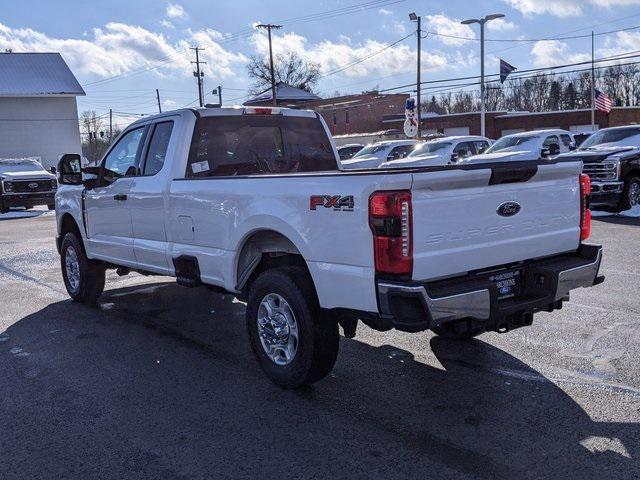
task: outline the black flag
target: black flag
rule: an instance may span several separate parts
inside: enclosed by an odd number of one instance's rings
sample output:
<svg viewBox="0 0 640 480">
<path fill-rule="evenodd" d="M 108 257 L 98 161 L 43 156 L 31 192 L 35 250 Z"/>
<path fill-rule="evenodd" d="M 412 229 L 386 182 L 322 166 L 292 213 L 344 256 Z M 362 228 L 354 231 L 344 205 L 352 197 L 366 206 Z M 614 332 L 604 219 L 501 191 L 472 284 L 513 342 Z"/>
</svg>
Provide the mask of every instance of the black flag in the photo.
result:
<svg viewBox="0 0 640 480">
<path fill-rule="evenodd" d="M 501 83 L 504 83 L 509 74 L 515 70 L 516 70 L 516 67 L 514 67 L 505 61 L 501 59 L 500 60 L 500 79 Z"/>
</svg>

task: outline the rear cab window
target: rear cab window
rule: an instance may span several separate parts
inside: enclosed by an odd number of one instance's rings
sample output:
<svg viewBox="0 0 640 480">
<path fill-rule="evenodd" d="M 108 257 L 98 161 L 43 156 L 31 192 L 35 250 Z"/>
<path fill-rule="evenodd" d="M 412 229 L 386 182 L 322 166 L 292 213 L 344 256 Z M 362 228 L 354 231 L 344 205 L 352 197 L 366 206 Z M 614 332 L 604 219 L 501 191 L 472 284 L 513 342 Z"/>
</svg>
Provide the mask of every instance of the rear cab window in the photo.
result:
<svg viewBox="0 0 640 480">
<path fill-rule="evenodd" d="M 196 122 L 190 148 L 186 174 L 187 178 L 272 174 L 283 174 L 326 171 L 337 171 L 337 163 L 331 142 L 321 122 L 315 117 L 307 117 L 272 115 L 239 115 L 237 116 L 221 116 L 201 117 Z"/>
</svg>

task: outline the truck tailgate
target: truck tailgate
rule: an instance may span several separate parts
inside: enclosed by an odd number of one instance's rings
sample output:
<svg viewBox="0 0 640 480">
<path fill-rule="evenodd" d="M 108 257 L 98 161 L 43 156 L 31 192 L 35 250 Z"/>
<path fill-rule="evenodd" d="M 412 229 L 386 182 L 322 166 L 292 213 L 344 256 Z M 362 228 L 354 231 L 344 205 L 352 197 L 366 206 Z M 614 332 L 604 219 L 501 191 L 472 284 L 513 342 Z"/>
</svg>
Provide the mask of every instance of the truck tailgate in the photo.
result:
<svg viewBox="0 0 640 480">
<path fill-rule="evenodd" d="M 526 168 L 520 176 L 507 166 L 434 172 L 414 173 L 412 182 L 414 280 L 428 280 L 461 274 L 471 271 L 552 255 L 578 249 L 580 233 L 580 194 L 579 177 L 582 167 L 581 162 L 563 162 L 539 165 L 536 173 L 527 175 Z"/>
</svg>

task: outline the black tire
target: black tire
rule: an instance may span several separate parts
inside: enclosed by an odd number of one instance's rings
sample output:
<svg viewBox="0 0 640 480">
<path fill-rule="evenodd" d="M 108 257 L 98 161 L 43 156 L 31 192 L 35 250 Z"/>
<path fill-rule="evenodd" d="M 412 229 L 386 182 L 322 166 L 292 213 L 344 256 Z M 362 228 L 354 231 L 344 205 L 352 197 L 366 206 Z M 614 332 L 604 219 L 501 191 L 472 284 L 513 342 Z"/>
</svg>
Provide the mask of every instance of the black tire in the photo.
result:
<svg viewBox="0 0 640 480">
<path fill-rule="evenodd" d="M 29 210 L 33 209 L 33 206 L 25 206 L 25 208 L 24 206 L 25 210 Z"/>
<path fill-rule="evenodd" d="M 292 389 L 311 384 L 329 375 L 336 361 L 339 347 L 339 337 L 338 322 L 329 315 L 322 317 L 312 281 L 307 273 L 302 267 L 288 266 L 273 269 L 262 272 L 251 285 L 249 290 L 246 313 L 247 328 L 252 349 L 261 367 L 269 378 L 279 386 Z M 278 365 L 268 355 L 262 345 L 258 331 L 258 312 L 262 301 L 268 294 L 275 294 L 284 298 L 291 308 L 298 326 L 299 336 L 296 353 L 287 365 Z"/>
<path fill-rule="evenodd" d="M 49 204 L 48 206 L 47 204 L 48 210 L 53 211 L 51 210 L 55 210 L 55 204 Z"/>
<path fill-rule="evenodd" d="M 74 301 L 88 305 L 95 305 L 97 300 L 103 292 L 105 281 L 105 267 L 102 262 L 89 260 L 86 256 L 82 243 L 75 233 L 69 231 L 64 238 L 61 247 L 61 268 L 65 286 L 69 295 Z M 66 264 L 67 255 L 71 255 L 71 250 L 74 252 L 77 259 L 77 266 L 79 275 L 79 279 L 75 281 L 70 279 L 68 270 Z"/>
<path fill-rule="evenodd" d="M 625 181 L 625 185 L 623 191 L 622 196 L 617 212 L 625 211 L 631 209 L 635 205 L 640 204 L 640 198 L 638 197 L 640 190 L 640 177 L 632 176 Z"/>
<path fill-rule="evenodd" d="M 484 332 L 482 329 L 474 328 L 472 322 L 464 320 L 463 321 L 446 323 L 439 327 L 435 327 L 431 329 L 435 334 L 443 338 L 454 340 L 468 340 L 477 336 Z"/>
</svg>

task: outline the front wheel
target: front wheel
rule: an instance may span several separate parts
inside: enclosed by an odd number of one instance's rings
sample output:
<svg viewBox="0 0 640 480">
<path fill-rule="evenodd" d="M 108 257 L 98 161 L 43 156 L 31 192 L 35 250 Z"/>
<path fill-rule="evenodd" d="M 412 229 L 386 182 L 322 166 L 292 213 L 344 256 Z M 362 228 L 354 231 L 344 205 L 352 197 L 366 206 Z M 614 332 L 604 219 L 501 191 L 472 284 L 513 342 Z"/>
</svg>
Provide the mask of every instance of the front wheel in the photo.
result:
<svg viewBox="0 0 640 480">
<path fill-rule="evenodd" d="M 336 361 L 339 345 L 338 323 L 328 315 L 323 319 L 315 294 L 312 282 L 307 272 L 302 267 L 290 266 L 265 271 L 258 276 L 251 286 L 248 297 L 246 313 L 247 328 L 252 349 L 261 367 L 269 378 L 278 385 L 285 388 L 296 388 L 313 383 L 325 377 L 332 369 Z"/>
<path fill-rule="evenodd" d="M 619 211 L 625 211 L 630 209 L 637 205 L 640 205 L 640 177 L 632 177 L 628 178 L 625 184 L 621 201 L 619 207 Z"/>
<path fill-rule="evenodd" d="M 74 301 L 90 305 L 94 305 L 103 291 L 105 283 L 105 267 L 101 262 L 89 260 L 86 256 L 80 240 L 74 233 L 70 232 L 65 235 L 61 247 L 61 266 L 63 278 L 68 294 Z"/>
</svg>

